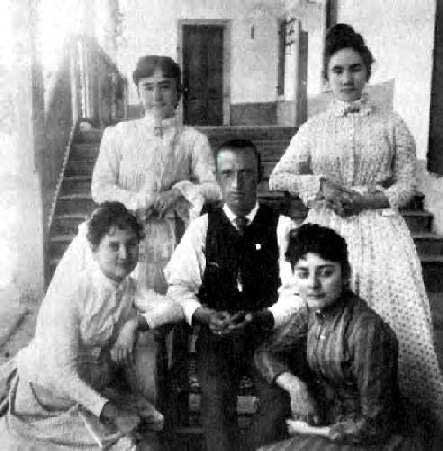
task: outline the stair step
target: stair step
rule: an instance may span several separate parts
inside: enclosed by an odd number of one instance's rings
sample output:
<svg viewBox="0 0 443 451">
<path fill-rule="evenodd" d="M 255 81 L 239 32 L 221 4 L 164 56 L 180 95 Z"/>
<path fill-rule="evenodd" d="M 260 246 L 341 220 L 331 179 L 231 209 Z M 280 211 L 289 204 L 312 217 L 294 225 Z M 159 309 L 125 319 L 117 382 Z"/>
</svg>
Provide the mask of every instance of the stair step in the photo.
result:
<svg viewBox="0 0 443 451">
<path fill-rule="evenodd" d="M 82 160 L 70 160 L 67 165 L 65 172 L 65 176 L 91 176 L 94 166 L 96 158 L 92 157 L 90 158 L 86 158 Z"/>
<path fill-rule="evenodd" d="M 90 214 L 95 207 L 97 206 L 92 199 L 90 194 L 78 193 L 80 194 L 74 194 L 64 195 L 60 196 L 57 202 L 55 213 L 56 216 L 67 214 L 82 215 L 86 216 Z"/>
<path fill-rule="evenodd" d="M 49 255 L 50 261 L 58 261 L 63 255 L 69 245 L 75 236 L 75 234 L 67 234 L 63 235 L 55 235 L 50 238 Z"/>
<path fill-rule="evenodd" d="M 416 245 L 417 252 L 422 255 L 443 255 L 443 236 L 439 235 L 429 232 L 424 232 L 420 233 L 413 233 L 413 238 Z"/>
<path fill-rule="evenodd" d="M 99 143 L 74 143 L 71 150 L 70 155 L 70 160 L 75 161 L 80 160 L 86 158 L 96 158 L 98 154 L 99 150 Z"/>
<path fill-rule="evenodd" d="M 51 235 L 63 235 L 76 234 L 78 229 L 79 225 L 87 219 L 87 215 L 79 214 L 62 214 L 54 217 L 51 229 Z"/>
<path fill-rule="evenodd" d="M 103 129 L 99 129 L 95 128 L 87 131 L 78 131 L 75 138 L 75 142 L 82 143 L 99 143 L 103 134 Z"/>
<path fill-rule="evenodd" d="M 443 292 L 428 293 L 429 300 L 431 308 L 432 315 L 434 328 L 436 330 L 443 331 Z M 443 341 L 442 344 L 443 346 Z"/>
<path fill-rule="evenodd" d="M 80 176 L 68 176 L 64 177 L 61 189 L 61 195 L 78 194 L 82 193 L 86 194 L 90 193 L 91 189 L 91 175 L 82 175 Z"/>
<path fill-rule="evenodd" d="M 273 126 L 259 127 L 261 126 L 223 126 L 221 127 L 197 127 L 201 132 L 207 135 L 210 140 L 214 139 L 216 141 L 232 139 L 250 139 L 254 140 L 277 139 L 289 139 L 297 132 L 297 127 Z"/>
<path fill-rule="evenodd" d="M 420 210 L 416 211 L 412 210 L 402 210 L 401 213 L 405 220 L 412 234 L 413 233 L 429 232 L 431 231 L 433 216 L 432 214 L 425 210 Z"/>
<path fill-rule="evenodd" d="M 443 255 L 423 255 L 419 254 L 422 265 L 423 277 L 427 292 L 430 293 L 443 292 Z"/>
</svg>

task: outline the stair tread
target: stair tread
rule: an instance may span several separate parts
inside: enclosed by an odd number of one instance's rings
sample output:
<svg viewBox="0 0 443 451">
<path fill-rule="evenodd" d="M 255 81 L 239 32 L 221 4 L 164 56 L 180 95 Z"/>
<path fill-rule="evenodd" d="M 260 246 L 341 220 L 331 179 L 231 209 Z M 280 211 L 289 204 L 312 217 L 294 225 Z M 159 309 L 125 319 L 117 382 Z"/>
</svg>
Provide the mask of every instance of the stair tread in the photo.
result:
<svg viewBox="0 0 443 451">
<path fill-rule="evenodd" d="M 74 181 L 78 180 L 81 181 L 85 180 L 89 180 L 93 177 L 90 175 L 67 175 L 63 178 L 65 182 L 65 180 Z"/>
<path fill-rule="evenodd" d="M 426 210 L 411 210 L 407 209 L 409 210 L 400 210 L 401 215 L 404 216 L 418 216 L 433 217 L 432 213 Z"/>
<path fill-rule="evenodd" d="M 63 242 L 72 241 L 72 239 L 77 235 L 73 234 L 59 234 L 51 236 L 50 241 L 54 243 L 58 243 Z"/>
<path fill-rule="evenodd" d="M 92 197 L 90 193 L 89 192 L 87 193 L 80 193 L 64 194 L 59 197 L 59 199 L 63 200 L 76 199 L 92 199 Z"/>
<path fill-rule="evenodd" d="M 443 235 L 438 234 L 433 232 L 413 232 L 412 235 L 414 239 L 419 239 L 423 238 L 430 239 L 439 240 L 443 240 Z"/>
<path fill-rule="evenodd" d="M 434 262 L 439 263 L 443 263 L 443 255 L 439 254 L 430 254 L 426 253 L 428 254 L 419 254 L 420 261 L 425 263 L 430 262 L 430 263 Z"/>
<path fill-rule="evenodd" d="M 54 219 L 78 219 L 82 218 L 83 219 L 87 217 L 83 214 L 79 213 L 59 213 L 61 214 L 56 214 L 54 217 Z"/>
</svg>

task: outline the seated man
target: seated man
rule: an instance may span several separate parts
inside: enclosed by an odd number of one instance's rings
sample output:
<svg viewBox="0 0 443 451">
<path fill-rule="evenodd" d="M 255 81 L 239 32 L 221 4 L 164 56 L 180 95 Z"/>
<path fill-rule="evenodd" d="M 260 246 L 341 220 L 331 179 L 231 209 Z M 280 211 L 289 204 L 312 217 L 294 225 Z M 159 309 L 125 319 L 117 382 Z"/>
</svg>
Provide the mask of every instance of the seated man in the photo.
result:
<svg viewBox="0 0 443 451">
<path fill-rule="evenodd" d="M 222 191 L 223 207 L 212 211 L 196 219 L 188 228 L 165 270 L 166 278 L 169 284 L 168 295 L 182 306 L 187 322 L 191 325 L 201 325 L 196 345 L 198 374 L 202 392 L 202 420 L 207 449 L 213 451 L 222 450 L 231 451 L 237 449 L 239 445 L 236 415 L 236 392 L 241 376 L 246 372 L 253 377 L 259 400 L 259 409 L 248 434 L 249 446 L 255 447 L 278 438 L 285 434 L 285 425 L 283 419 L 289 412 L 289 397 L 281 388 L 267 383 L 253 367 L 253 355 L 256 347 L 274 327 L 286 322 L 299 305 L 294 297 L 277 302 L 279 281 L 279 250 L 277 238 L 278 215 L 269 208 L 257 203 L 257 187 L 261 173 L 260 157 L 253 143 L 246 140 L 232 140 L 223 144 L 216 152 L 216 174 Z"/>
</svg>

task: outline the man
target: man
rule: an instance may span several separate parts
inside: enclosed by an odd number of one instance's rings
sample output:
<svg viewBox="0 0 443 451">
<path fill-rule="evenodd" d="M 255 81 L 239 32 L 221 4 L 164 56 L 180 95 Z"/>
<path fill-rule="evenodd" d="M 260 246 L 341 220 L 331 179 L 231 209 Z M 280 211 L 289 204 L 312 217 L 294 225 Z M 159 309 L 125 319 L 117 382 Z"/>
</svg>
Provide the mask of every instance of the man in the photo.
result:
<svg viewBox="0 0 443 451">
<path fill-rule="evenodd" d="M 285 322 L 297 306 L 293 297 L 277 301 L 279 280 L 279 251 L 277 239 L 277 226 L 280 218 L 270 208 L 257 205 L 257 188 L 261 175 L 260 157 L 253 143 L 246 140 L 232 140 L 223 144 L 216 152 L 216 171 L 224 206 L 196 219 L 188 228 L 165 270 L 169 287 L 168 294 L 182 306 L 186 319 L 190 325 L 201 325 L 196 345 L 199 380 L 202 392 L 202 420 L 207 447 L 211 451 L 223 450 L 230 451 L 238 449 L 239 440 L 236 413 L 236 393 L 241 376 L 246 372 L 252 376 L 260 402 L 260 407 L 248 434 L 248 445 L 255 448 L 266 442 L 277 440 L 285 434 L 284 417 L 290 415 L 289 398 L 279 387 L 266 383 L 253 366 L 253 353 L 256 347 L 273 328 Z"/>
</svg>

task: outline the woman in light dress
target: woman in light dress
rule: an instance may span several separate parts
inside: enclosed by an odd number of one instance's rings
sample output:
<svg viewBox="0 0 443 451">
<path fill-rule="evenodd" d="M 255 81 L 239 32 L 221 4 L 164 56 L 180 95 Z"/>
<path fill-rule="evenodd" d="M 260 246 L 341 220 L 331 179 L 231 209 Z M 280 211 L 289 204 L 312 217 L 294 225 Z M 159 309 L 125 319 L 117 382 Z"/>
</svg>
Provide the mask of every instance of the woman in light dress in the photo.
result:
<svg viewBox="0 0 443 451">
<path fill-rule="evenodd" d="M 147 431 L 156 431 L 162 428 L 163 417 L 138 391 L 134 383 L 132 348 L 126 337 L 130 331 L 144 322 L 135 309 L 136 283 L 129 275 L 137 264 L 139 244 L 143 232 L 135 217 L 119 202 L 103 203 L 94 211 L 87 227 L 87 238 L 94 262 L 86 269 L 75 274 L 68 284 L 48 293 L 43 300 L 38 315 L 35 335 L 28 346 L 21 350 L 15 357 L 0 368 L 1 405 L 0 436 L 0 448 L 5 451 L 21 450 L 25 451 L 92 450 L 108 449 L 113 451 L 158 450 L 154 433 L 141 434 L 140 427 Z M 122 384 L 122 374 L 128 376 Z"/>
<path fill-rule="evenodd" d="M 179 125 L 175 112 L 181 95 L 181 72 L 179 67 L 169 56 L 147 55 L 139 59 L 133 77 L 144 112 L 143 118 L 119 123 L 104 130 L 99 153 L 92 175 L 91 193 L 94 202 L 119 201 L 136 213 L 145 226 L 146 239 L 141 244 L 137 278 L 139 285 L 163 293 L 167 292 L 163 273 L 163 268 L 190 219 L 199 215 L 205 201 L 218 200 L 220 193 L 215 178 L 215 164 L 207 137 L 192 127 Z M 78 235 L 73 241 L 56 269 L 51 285 L 57 284 L 58 279 L 68 277 L 79 267 L 84 267 L 90 259 L 90 254 L 85 238 L 85 224 L 80 224 Z"/>
<path fill-rule="evenodd" d="M 118 201 L 135 213 L 144 227 L 146 238 L 141 241 L 139 261 L 134 274 L 137 281 L 140 294 L 137 298 L 138 307 L 146 313 L 150 329 L 165 323 L 179 321 L 184 317 L 181 308 L 164 295 L 167 287 L 163 274 L 163 269 L 189 221 L 198 215 L 205 202 L 219 199 L 220 193 L 215 177 L 215 162 L 206 136 L 193 128 L 179 124 L 176 111 L 181 92 L 181 72 L 179 67 L 169 56 L 147 55 L 138 60 L 133 77 L 144 112 L 143 118 L 119 123 L 104 130 L 99 153 L 92 175 L 92 197 L 95 202 Z M 76 272 L 88 266 L 92 260 L 86 237 L 87 224 L 83 223 L 58 265 L 48 288 L 48 293 L 68 283 Z M 142 336 L 138 348 L 141 354 L 138 360 L 140 379 L 144 392 L 154 396 L 153 362 L 155 349 L 152 334 L 148 333 Z"/>
<path fill-rule="evenodd" d="M 372 55 L 361 36 L 348 25 L 338 23 L 327 32 L 325 54 L 325 76 L 335 98 L 328 110 L 310 119 L 302 125 L 273 171 L 270 180 L 270 189 L 285 190 L 299 195 L 309 209 L 307 222 L 320 224 L 334 229 L 346 239 L 352 270 L 352 288 L 360 296 L 392 327 L 399 340 L 399 379 L 401 391 L 442 427 L 443 423 L 443 381 L 434 347 L 433 329 L 429 303 L 424 286 L 420 264 L 410 232 L 399 211 L 414 196 L 416 159 L 414 141 L 405 123 L 397 113 L 383 110 L 370 102 L 363 90 L 371 75 Z"/>
</svg>

